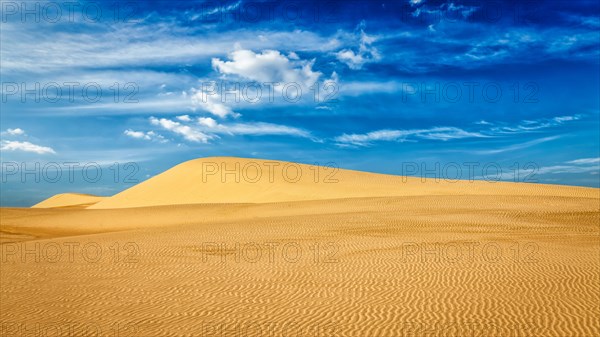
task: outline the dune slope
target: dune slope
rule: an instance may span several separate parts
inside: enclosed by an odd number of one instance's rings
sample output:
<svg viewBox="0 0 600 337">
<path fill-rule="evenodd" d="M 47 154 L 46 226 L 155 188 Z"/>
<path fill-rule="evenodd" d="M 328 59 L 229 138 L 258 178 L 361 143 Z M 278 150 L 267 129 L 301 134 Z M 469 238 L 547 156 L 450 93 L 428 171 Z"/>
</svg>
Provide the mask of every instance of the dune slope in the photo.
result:
<svg viewBox="0 0 600 337">
<path fill-rule="evenodd" d="M 181 205 L 122 209 L 3 209 L 0 213 L 0 235 L 9 234 L 0 246 L 4 253 L 0 266 L 0 322 L 6 323 L 6 336 L 50 336 L 30 332 L 75 323 L 74 334 L 51 334 L 57 336 L 112 336 L 115 324 L 134 328 L 118 332 L 123 336 L 139 337 L 160 336 L 346 336 L 351 337 L 448 336 L 511 336 L 586 337 L 597 336 L 600 330 L 599 199 L 544 196 L 430 196 L 340 199 L 254 204 Z M 25 322 L 20 331 L 11 322 Z"/>
<path fill-rule="evenodd" d="M 150 179 L 113 196 L 100 201 L 87 208 L 94 209 L 122 208 L 205 203 L 257 203 L 368 197 L 433 195 L 526 195 L 581 197 L 598 197 L 598 189 L 565 186 L 479 181 L 452 181 L 428 179 L 424 181 L 420 178 L 387 175 L 268 160 L 225 157 L 210 157 L 188 161 L 174 167 Z"/>
<path fill-rule="evenodd" d="M 34 208 L 60 208 L 64 207 L 77 208 L 84 208 L 92 205 L 106 198 L 106 197 L 97 196 L 88 194 L 68 193 L 62 193 L 53 196 L 31 207 Z"/>
</svg>

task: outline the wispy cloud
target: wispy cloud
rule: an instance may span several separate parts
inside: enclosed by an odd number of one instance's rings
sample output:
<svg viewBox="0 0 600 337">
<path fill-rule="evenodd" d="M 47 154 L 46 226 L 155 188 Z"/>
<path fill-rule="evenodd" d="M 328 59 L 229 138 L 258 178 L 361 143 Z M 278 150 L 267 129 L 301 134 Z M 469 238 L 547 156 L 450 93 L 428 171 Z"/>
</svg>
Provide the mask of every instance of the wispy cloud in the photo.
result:
<svg viewBox="0 0 600 337">
<path fill-rule="evenodd" d="M 483 150 L 473 151 L 474 154 L 485 155 L 496 154 L 524 149 L 540 144 L 548 142 L 560 138 L 560 136 L 551 136 L 549 137 L 545 137 L 525 142 L 517 144 L 513 144 L 505 147 L 494 149 Z"/>
<path fill-rule="evenodd" d="M 215 119 L 208 117 L 199 117 L 195 122 L 191 119 L 184 122 L 180 120 L 180 122 L 164 118 L 160 118 L 150 117 L 150 124 L 161 127 L 164 129 L 179 135 L 191 142 L 207 143 L 211 140 L 220 138 L 219 135 L 242 136 L 267 136 L 271 135 L 288 136 L 308 138 L 314 141 L 319 141 L 309 132 L 302 129 L 283 125 L 261 122 L 229 123 L 219 123 Z M 136 135 L 142 138 L 148 133 L 140 132 Z"/>
<path fill-rule="evenodd" d="M 494 133 L 501 134 L 523 133 L 528 132 L 532 132 L 537 130 L 549 128 L 559 126 L 567 122 L 575 121 L 580 119 L 582 117 L 579 115 L 574 115 L 572 116 L 560 116 L 552 118 L 541 119 L 535 120 L 527 120 L 523 121 L 517 125 L 513 126 L 499 126 L 491 128 L 490 131 Z"/>
<path fill-rule="evenodd" d="M 198 118 L 198 124 L 204 127 L 203 131 L 223 134 L 236 135 L 253 135 L 257 136 L 266 135 L 283 135 L 300 137 L 305 138 L 312 138 L 310 132 L 298 128 L 282 125 L 260 122 L 255 122 L 239 123 L 223 124 L 217 123 L 213 118 Z"/>
<path fill-rule="evenodd" d="M 366 25 L 363 20 L 357 28 L 356 37 L 358 48 L 351 48 L 340 50 L 335 54 L 338 60 L 346 64 L 351 69 L 358 70 L 362 68 L 365 64 L 379 61 L 382 57 L 377 49 L 372 45 L 376 41 L 376 37 L 366 34 L 364 29 Z"/>
<path fill-rule="evenodd" d="M 550 174 L 573 173 L 589 173 L 596 172 L 600 171 L 599 167 L 597 165 L 593 166 L 586 166 L 564 165 L 556 165 L 554 166 L 547 166 L 539 168 L 536 173 L 539 174 Z"/>
<path fill-rule="evenodd" d="M 228 6 L 216 7 L 201 14 L 207 16 L 212 15 L 218 13 L 228 12 L 236 9 L 241 5 L 242 1 L 241 0 Z M 201 16 L 198 14 L 196 14 L 191 17 L 192 20 L 196 20 Z"/>
<path fill-rule="evenodd" d="M 183 125 L 178 122 L 164 118 L 160 118 L 151 117 L 150 122 L 152 125 L 159 126 L 166 130 L 170 131 L 181 136 L 185 139 L 191 142 L 208 143 L 209 140 L 215 137 L 202 132 L 194 128 L 187 125 Z"/>
<path fill-rule="evenodd" d="M 537 130 L 559 126 L 569 121 L 574 121 L 580 118 L 578 115 L 576 116 L 564 116 L 531 121 L 524 121 L 515 126 L 494 126 L 483 129 L 471 131 L 455 127 L 435 127 L 427 129 L 417 129 L 399 130 L 387 129 L 374 131 L 362 134 L 345 134 L 335 137 L 334 140 L 338 146 L 368 146 L 377 141 L 405 141 L 413 139 L 436 140 L 447 141 L 447 140 L 471 138 L 487 138 L 532 132 Z M 476 151 L 477 154 L 494 154 L 522 149 L 559 138 L 559 136 L 552 136 L 538 139 L 519 144 L 515 144 L 502 148 Z M 490 126 L 495 124 L 483 121 L 474 124 L 485 126 Z"/>
<path fill-rule="evenodd" d="M 569 164 L 599 164 L 600 162 L 600 157 L 596 158 L 587 158 L 579 159 L 566 162 Z"/>
<path fill-rule="evenodd" d="M 600 174 L 600 166 L 597 164 L 600 162 L 600 158 L 587 158 L 559 163 L 555 165 L 539 166 L 532 162 L 529 165 L 522 168 L 522 174 L 528 176 L 527 181 L 534 182 L 546 181 L 550 182 L 555 180 L 546 178 L 548 175 L 567 174 L 578 174 L 576 175 L 587 174 L 596 175 Z M 497 179 L 507 181 L 515 181 L 515 172 L 513 168 L 504 170 L 498 175 Z M 475 179 L 489 179 L 489 177 L 481 176 L 476 176 Z"/>
<path fill-rule="evenodd" d="M 445 141 L 453 139 L 474 138 L 488 137 L 478 132 L 471 132 L 455 127 L 435 127 L 428 129 L 391 130 L 380 130 L 371 132 L 364 134 L 344 134 L 335 138 L 334 141 L 339 145 L 369 146 L 372 142 L 379 141 L 405 141 L 414 138 L 418 138 L 432 140 L 438 140 Z"/>
<path fill-rule="evenodd" d="M 47 40 L 47 31 L 39 28 L 44 26 L 43 22 L 38 25 L 27 25 L 20 22 L 3 22 L 2 41 L 11 45 L 10 49 L 2 48 L 3 72 L 10 73 L 18 71 L 29 73 L 40 73 L 53 72 L 68 69 L 72 71 L 77 69 L 98 70 L 128 66 L 151 65 L 155 66 L 178 65 L 210 60 L 213 56 L 235 51 L 237 41 L 243 41 L 243 47 L 254 50 L 276 49 L 299 50 L 332 50 L 336 47 L 329 44 L 329 38 L 321 36 L 317 33 L 299 30 L 291 31 L 274 31 L 267 29 L 260 31 L 239 28 L 225 32 L 208 33 L 202 26 L 184 27 L 164 16 L 162 22 L 121 23 L 108 26 L 101 23 L 87 23 L 81 26 L 81 30 L 65 30 L 53 35 L 52 41 Z M 46 24 L 48 30 L 55 31 L 62 26 Z M 35 50 L 29 47 L 36 44 Z"/>
<path fill-rule="evenodd" d="M 18 151 L 35 153 L 40 154 L 57 154 L 51 147 L 47 147 L 38 145 L 25 141 L 7 141 L 3 140 L 1 143 L 0 149 L 6 151 Z"/>
</svg>

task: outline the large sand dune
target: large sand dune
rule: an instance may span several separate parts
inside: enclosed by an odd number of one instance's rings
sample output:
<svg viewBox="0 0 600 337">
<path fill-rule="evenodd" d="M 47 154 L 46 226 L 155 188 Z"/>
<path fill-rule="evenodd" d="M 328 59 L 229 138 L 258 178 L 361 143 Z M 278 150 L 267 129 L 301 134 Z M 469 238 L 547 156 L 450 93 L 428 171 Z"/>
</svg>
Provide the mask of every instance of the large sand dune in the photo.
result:
<svg viewBox="0 0 600 337">
<path fill-rule="evenodd" d="M 41 203 L 41 209 L 3 208 L 0 214 L 0 234 L 2 253 L 0 280 L 0 320 L 3 336 L 25 336 L 36 329 L 70 328 L 80 335 L 93 335 L 92 330 L 112 336 L 117 326 L 121 336 L 153 337 L 158 336 L 331 336 L 374 337 L 429 336 L 592 337 L 600 334 L 600 189 L 509 183 L 430 181 L 341 170 L 333 176 L 338 182 L 323 183 L 325 173 L 315 182 L 310 166 L 301 166 L 303 177 L 295 183 L 276 175 L 274 181 L 253 182 L 222 179 L 219 172 L 203 178 L 201 168 L 214 168 L 211 163 L 243 166 L 252 161 L 263 166 L 264 161 L 229 158 L 206 158 L 185 163 L 114 196 L 80 208 L 95 198 Z"/>
<path fill-rule="evenodd" d="M 550 185 L 517 184 L 481 181 L 457 182 L 429 179 L 424 181 L 420 178 L 394 176 L 347 170 L 339 170 L 331 168 L 268 160 L 221 157 L 210 157 L 185 162 L 165 172 L 109 198 L 100 201 L 87 208 L 96 209 L 142 207 L 164 205 L 207 203 L 257 203 L 365 197 L 434 195 L 537 195 L 583 197 L 598 197 L 598 189 Z"/>
</svg>

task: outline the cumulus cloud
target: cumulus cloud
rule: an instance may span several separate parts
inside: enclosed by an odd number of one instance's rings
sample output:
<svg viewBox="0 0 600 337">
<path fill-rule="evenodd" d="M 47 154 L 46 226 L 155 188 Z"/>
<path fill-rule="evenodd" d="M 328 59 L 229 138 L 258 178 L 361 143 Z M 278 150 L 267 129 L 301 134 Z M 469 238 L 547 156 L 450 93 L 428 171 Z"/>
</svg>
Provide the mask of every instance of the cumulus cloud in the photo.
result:
<svg viewBox="0 0 600 337">
<path fill-rule="evenodd" d="M 144 132 L 142 131 L 136 131 L 129 129 L 128 129 L 124 131 L 124 134 L 132 138 L 139 139 L 157 141 L 163 143 L 169 141 L 165 139 L 162 135 L 158 134 L 153 131 Z"/>
<path fill-rule="evenodd" d="M 18 135 L 24 135 L 25 133 L 26 132 L 22 129 L 18 128 L 12 129 L 10 128 L 6 130 L 6 133 L 9 135 L 17 136 Z"/>
<path fill-rule="evenodd" d="M 212 58 L 212 65 L 214 69 L 223 74 L 234 75 L 247 79 L 263 83 L 271 82 L 290 83 L 294 82 L 308 87 L 315 83 L 323 73 L 313 70 L 314 60 L 300 60 L 296 54 L 292 54 L 290 59 L 276 50 L 264 50 L 260 53 L 256 53 L 250 50 L 237 50 L 229 54 L 230 61 L 223 61 L 217 58 Z"/>
<path fill-rule="evenodd" d="M 124 131 L 124 134 L 128 136 L 133 138 L 150 140 L 150 137 L 143 132 L 139 131 L 134 131 L 129 129 Z"/>
<path fill-rule="evenodd" d="M 185 122 L 189 122 L 191 121 L 191 117 L 190 119 L 189 115 L 180 115 L 182 116 L 177 116 L 176 118 L 181 121 Z"/>
<path fill-rule="evenodd" d="M 0 149 L 6 151 L 15 151 L 30 152 L 40 154 L 54 154 L 56 153 L 52 148 L 38 145 L 25 141 L 24 142 L 16 141 L 2 141 Z"/>
<path fill-rule="evenodd" d="M 310 88 L 322 78 L 322 73 L 313 69 L 315 59 L 309 60 L 303 60 L 295 52 L 291 52 L 286 55 L 277 50 L 264 50 L 260 52 L 244 49 L 238 49 L 228 54 L 228 59 L 224 60 L 217 58 L 212 59 L 212 68 L 222 76 L 220 81 L 211 80 L 203 81 L 200 88 L 191 90 L 192 103 L 197 107 L 215 116 L 222 118 L 230 116 L 236 118 L 242 115 L 234 111 L 235 107 L 266 103 L 295 103 L 304 98 L 312 97 L 315 95 L 302 94 L 310 92 Z M 323 85 L 336 84 L 339 80 L 337 74 L 333 72 L 331 78 L 324 80 Z"/>
<path fill-rule="evenodd" d="M 209 117 L 208 118 L 204 117 L 200 117 L 199 119 L 198 117 L 198 123 L 201 125 L 211 128 L 213 128 L 217 126 L 217 122 L 213 119 Z"/>
</svg>

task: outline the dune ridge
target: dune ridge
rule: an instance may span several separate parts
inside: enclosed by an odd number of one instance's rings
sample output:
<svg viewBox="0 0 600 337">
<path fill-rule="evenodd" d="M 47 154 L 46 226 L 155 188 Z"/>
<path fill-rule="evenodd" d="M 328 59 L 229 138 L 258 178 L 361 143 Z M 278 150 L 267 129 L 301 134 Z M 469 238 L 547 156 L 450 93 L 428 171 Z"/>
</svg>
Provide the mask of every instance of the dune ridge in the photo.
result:
<svg viewBox="0 0 600 337">
<path fill-rule="evenodd" d="M 209 203 L 259 203 L 348 198 L 435 195 L 535 195 L 581 197 L 598 197 L 598 189 L 566 186 L 503 182 L 473 181 L 450 181 L 380 174 L 269 160 L 228 157 L 208 157 L 185 162 L 113 196 L 98 201 L 86 208 L 95 209 L 122 208 Z"/>
<path fill-rule="evenodd" d="M 107 197 L 98 196 L 89 194 L 75 193 L 60 193 L 62 194 L 57 194 L 36 204 L 31 207 L 34 208 L 63 208 L 67 207 L 72 208 L 85 208 L 95 204 L 107 198 Z"/>
</svg>

